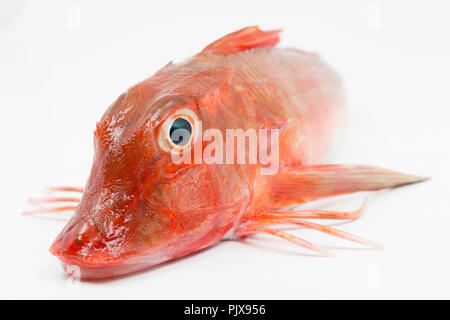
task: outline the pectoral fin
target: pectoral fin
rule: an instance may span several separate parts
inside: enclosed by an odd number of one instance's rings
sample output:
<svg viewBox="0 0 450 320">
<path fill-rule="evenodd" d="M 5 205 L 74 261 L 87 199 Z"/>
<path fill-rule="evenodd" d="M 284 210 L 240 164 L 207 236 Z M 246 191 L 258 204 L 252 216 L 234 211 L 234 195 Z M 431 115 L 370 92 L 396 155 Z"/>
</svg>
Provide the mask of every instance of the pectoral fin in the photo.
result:
<svg viewBox="0 0 450 320">
<path fill-rule="evenodd" d="M 289 205 L 298 204 L 323 198 L 362 191 L 374 191 L 389 188 L 393 188 L 409 184 L 420 182 L 428 179 L 428 178 L 405 174 L 373 166 L 359 165 L 317 165 L 313 166 L 302 166 L 297 168 L 284 170 L 275 175 L 268 177 L 270 188 L 270 197 L 275 207 L 281 207 Z"/>
</svg>

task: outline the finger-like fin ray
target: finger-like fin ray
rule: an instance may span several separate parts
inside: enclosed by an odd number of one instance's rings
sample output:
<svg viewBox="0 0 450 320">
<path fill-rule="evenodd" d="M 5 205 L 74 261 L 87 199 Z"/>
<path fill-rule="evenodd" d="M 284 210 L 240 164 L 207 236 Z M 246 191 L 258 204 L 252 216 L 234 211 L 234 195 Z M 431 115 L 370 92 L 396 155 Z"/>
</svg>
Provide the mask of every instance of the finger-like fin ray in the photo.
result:
<svg viewBox="0 0 450 320">
<path fill-rule="evenodd" d="M 254 227 L 248 226 L 250 227 L 245 227 L 237 229 L 236 233 L 241 236 L 245 236 L 250 234 L 259 233 L 264 233 L 272 235 L 288 241 L 310 250 L 318 253 L 325 256 L 332 257 L 335 255 L 331 252 L 312 243 L 308 241 L 279 230 L 269 229 L 271 228 Z"/>
</svg>

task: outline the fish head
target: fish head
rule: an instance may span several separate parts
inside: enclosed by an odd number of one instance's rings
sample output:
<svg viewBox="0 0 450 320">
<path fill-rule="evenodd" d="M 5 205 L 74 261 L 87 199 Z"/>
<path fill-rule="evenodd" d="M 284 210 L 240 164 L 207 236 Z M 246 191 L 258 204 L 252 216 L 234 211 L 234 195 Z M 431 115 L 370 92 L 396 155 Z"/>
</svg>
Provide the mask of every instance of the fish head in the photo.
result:
<svg viewBox="0 0 450 320">
<path fill-rule="evenodd" d="M 73 216 L 52 245 L 51 252 L 61 260 L 66 269 L 80 268 L 82 279 L 111 277 L 141 270 L 204 248 L 220 240 L 235 225 L 235 217 L 245 210 L 250 198 L 249 183 L 240 166 L 215 164 L 195 163 L 194 154 L 197 147 L 202 152 L 206 146 L 201 138 L 202 125 L 214 126 L 216 117 L 202 121 L 206 117 L 193 98 L 175 94 L 156 94 L 154 86 L 144 83 L 130 89 L 113 103 L 97 124 L 94 141 L 94 157 L 91 172 L 80 202 Z M 191 155 L 192 161 L 180 162 L 178 156 Z"/>
</svg>

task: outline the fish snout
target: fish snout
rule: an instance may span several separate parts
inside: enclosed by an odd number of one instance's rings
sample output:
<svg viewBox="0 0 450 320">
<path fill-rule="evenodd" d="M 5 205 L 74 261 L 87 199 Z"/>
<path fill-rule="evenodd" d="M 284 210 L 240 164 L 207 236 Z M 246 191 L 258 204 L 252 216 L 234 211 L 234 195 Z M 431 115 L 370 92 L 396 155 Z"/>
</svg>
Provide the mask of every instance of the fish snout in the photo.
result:
<svg viewBox="0 0 450 320">
<path fill-rule="evenodd" d="M 91 280 L 109 278 L 139 271 L 161 263 L 167 260 L 168 256 L 162 251 L 157 248 L 149 252 L 141 252 L 137 253 L 132 250 L 127 250 L 121 239 L 108 239 L 103 235 L 86 219 L 70 222 L 60 235 L 59 235 L 50 248 L 50 252 L 61 260 L 64 269 L 68 275 L 85 280 Z"/>
<path fill-rule="evenodd" d="M 63 263 L 71 265 L 81 265 L 93 267 L 102 266 L 109 263 L 112 263 L 118 259 L 120 251 L 118 247 L 114 248 L 107 240 L 104 236 L 100 234 L 92 224 L 86 219 L 83 219 L 69 223 L 68 227 L 64 229 L 51 246 L 50 251 L 53 255 L 57 256 Z"/>
</svg>

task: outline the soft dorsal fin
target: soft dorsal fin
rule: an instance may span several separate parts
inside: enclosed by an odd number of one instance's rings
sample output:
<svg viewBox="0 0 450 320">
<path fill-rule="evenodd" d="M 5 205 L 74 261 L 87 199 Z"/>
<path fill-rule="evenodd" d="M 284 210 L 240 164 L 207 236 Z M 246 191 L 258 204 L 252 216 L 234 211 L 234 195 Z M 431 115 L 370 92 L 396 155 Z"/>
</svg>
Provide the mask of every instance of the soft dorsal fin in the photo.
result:
<svg viewBox="0 0 450 320">
<path fill-rule="evenodd" d="M 283 30 L 262 31 L 256 25 L 251 27 L 248 27 L 229 34 L 207 46 L 202 52 L 216 54 L 225 56 L 234 53 L 260 47 L 273 47 L 280 41 L 279 33 Z"/>
</svg>

